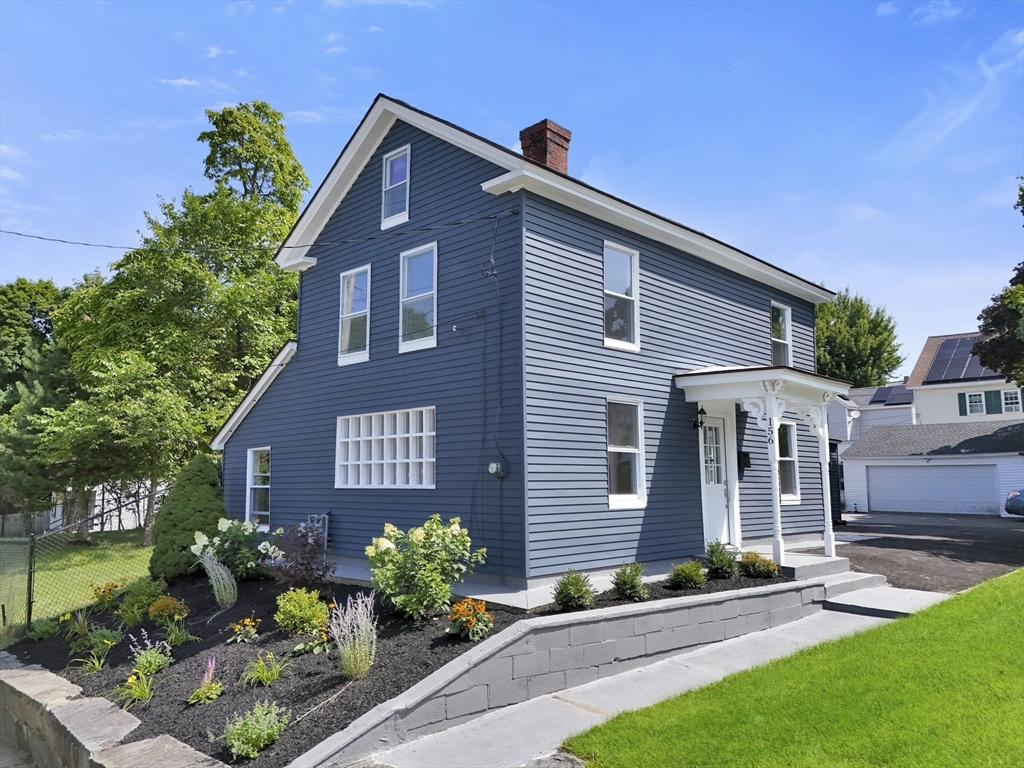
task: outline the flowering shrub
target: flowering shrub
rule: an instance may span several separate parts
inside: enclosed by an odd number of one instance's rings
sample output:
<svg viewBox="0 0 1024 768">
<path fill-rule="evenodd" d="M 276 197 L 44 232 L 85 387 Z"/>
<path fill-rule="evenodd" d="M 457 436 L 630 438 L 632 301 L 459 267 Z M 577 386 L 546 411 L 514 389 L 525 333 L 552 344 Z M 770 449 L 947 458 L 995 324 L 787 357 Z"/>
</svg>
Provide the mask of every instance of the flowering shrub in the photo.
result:
<svg viewBox="0 0 1024 768">
<path fill-rule="evenodd" d="M 216 665 L 216 658 L 212 656 L 208 658 L 205 670 L 199 686 L 188 696 L 187 703 L 190 705 L 206 703 L 215 699 L 223 692 L 223 684 L 214 680 Z"/>
<path fill-rule="evenodd" d="M 280 628 L 285 631 L 300 635 L 316 636 L 328 622 L 328 607 L 320 599 L 318 590 L 293 589 L 285 592 L 277 597 L 278 610 L 273 617 Z"/>
<path fill-rule="evenodd" d="M 780 569 L 778 565 L 771 559 L 763 556 L 756 552 L 748 551 L 743 554 L 738 564 L 740 572 L 744 575 L 751 578 L 771 578 L 779 575 Z"/>
<path fill-rule="evenodd" d="M 133 635 L 129 634 L 131 651 L 134 658 L 134 671 L 149 676 L 171 665 L 173 661 L 169 645 L 164 641 L 153 643 L 149 638 L 145 629 L 140 629 L 141 641 L 137 640 Z"/>
<path fill-rule="evenodd" d="M 161 625 L 166 626 L 172 623 L 180 621 L 188 615 L 189 611 L 188 607 L 182 602 L 175 598 L 170 596 L 165 596 L 159 598 L 153 602 L 148 611 L 150 618 L 155 622 Z"/>
<path fill-rule="evenodd" d="M 104 610 L 111 607 L 117 600 L 123 585 L 115 582 L 109 582 L 102 585 L 89 584 L 92 590 L 92 600 L 93 604 L 97 610 Z"/>
<path fill-rule="evenodd" d="M 452 625 L 447 631 L 475 642 L 481 640 L 491 631 L 493 624 L 493 616 L 486 611 L 486 601 L 467 598 L 452 606 L 449 616 Z"/>
<path fill-rule="evenodd" d="M 283 732 L 290 719 L 290 711 L 279 709 L 276 703 L 265 701 L 255 705 L 253 709 L 243 715 L 235 714 L 234 719 L 226 724 L 223 737 L 232 753 L 233 758 L 255 758 L 261 750 L 275 741 Z"/>
<path fill-rule="evenodd" d="M 230 520 L 225 518 L 219 518 L 217 525 L 219 535 L 211 539 L 201 531 L 196 531 L 194 535 L 196 543 L 189 548 L 198 557 L 207 549 L 238 578 L 247 578 L 256 575 L 260 563 L 264 555 L 256 541 L 260 535 L 256 525 L 249 521 Z"/>
<path fill-rule="evenodd" d="M 227 640 L 226 643 L 250 643 L 257 639 L 258 635 L 258 625 L 262 620 L 249 617 L 245 617 L 236 623 L 232 623 L 228 625 L 233 633 L 232 637 Z"/>
<path fill-rule="evenodd" d="M 360 679 L 366 675 L 374 663 L 376 647 L 376 620 L 373 609 L 374 595 L 361 593 L 354 599 L 349 595 L 344 608 L 332 604 L 329 628 L 329 634 L 338 646 L 342 673 L 353 679 Z"/>
<path fill-rule="evenodd" d="M 483 562 L 486 555 L 486 548 L 471 552 L 471 540 L 467 530 L 460 527 L 460 517 L 452 518 L 446 526 L 436 513 L 426 520 L 422 527 L 415 527 L 406 532 L 391 524 L 385 524 L 383 537 L 374 538 L 365 551 L 370 563 L 374 588 L 382 593 L 393 606 L 409 618 L 421 619 L 449 609 L 452 584 L 463 579 L 465 574 L 472 566 Z"/>
<path fill-rule="evenodd" d="M 334 572 L 336 566 L 326 559 L 325 544 L 323 533 L 318 526 L 308 523 L 303 523 L 284 530 L 279 528 L 274 534 L 271 542 L 260 545 L 260 551 L 269 557 L 280 552 L 280 557 L 274 558 L 268 568 L 274 578 L 286 586 L 309 586 L 315 582 L 322 581 Z"/>
</svg>

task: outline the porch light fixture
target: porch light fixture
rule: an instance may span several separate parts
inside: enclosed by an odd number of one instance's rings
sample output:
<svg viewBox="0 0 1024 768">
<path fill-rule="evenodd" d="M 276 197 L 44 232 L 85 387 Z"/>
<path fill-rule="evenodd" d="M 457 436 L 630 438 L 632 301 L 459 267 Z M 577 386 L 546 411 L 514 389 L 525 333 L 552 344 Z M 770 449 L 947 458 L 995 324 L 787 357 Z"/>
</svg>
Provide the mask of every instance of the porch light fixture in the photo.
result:
<svg viewBox="0 0 1024 768">
<path fill-rule="evenodd" d="M 696 415 L 696 419 L 692 423 L 693 429 L 698 429 L 702 428 L 705 424 L 705 418 L 707 414 L 704 408 L 702 406 L 698 411 Z"/>
</svg>

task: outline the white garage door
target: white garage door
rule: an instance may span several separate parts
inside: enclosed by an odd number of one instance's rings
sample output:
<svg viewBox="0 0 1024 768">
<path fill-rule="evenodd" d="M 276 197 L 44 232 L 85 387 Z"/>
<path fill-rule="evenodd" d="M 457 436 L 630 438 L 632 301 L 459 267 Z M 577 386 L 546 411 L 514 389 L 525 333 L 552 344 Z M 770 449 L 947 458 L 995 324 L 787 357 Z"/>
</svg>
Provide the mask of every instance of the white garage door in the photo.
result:
<svg viewBox="0 0 1024 768">
<path fill-rule="evenodd" d="M 932 512 L 966 514 L 999 514 L 999 498 L 997 469 L 994 465 L 938 466 L 870 466 L 866 467 L 869 509 L 876 512 Z"/>
</svg>

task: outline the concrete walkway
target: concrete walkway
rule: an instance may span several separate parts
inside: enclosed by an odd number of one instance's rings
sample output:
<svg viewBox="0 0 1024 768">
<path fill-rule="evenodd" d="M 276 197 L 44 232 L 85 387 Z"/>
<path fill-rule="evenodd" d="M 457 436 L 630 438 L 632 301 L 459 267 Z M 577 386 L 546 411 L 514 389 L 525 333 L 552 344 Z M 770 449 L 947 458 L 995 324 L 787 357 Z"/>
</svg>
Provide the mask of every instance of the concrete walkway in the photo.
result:
<svg viewBox="0 0 1024 768">
<path fill-rule="evenodd" d="M 611 677 L 502 709 L 446 731 L 433 734 L 373 756 L 376 763 L 401 768 L 518 768 L 532 759 L 555 751 L 567 737 L 600 723 L 620 712 L 649 706 L 670 697 L 710 684 L 727 676 L 793 654 L 800 649 L 870 629 L 891 620 L 839 612 L 823 611 L 792 623 L 726 641 Z"/>
</svg>

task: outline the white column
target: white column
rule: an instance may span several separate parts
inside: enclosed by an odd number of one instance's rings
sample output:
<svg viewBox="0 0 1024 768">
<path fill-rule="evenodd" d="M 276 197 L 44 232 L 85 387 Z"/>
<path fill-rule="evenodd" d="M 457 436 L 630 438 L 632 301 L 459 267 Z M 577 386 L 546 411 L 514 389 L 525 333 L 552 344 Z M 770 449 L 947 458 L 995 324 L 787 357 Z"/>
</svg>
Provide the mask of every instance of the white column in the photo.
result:
<svg viewBox="0 0 1024 768">
<path fill-rule="evenodd" d="M 823 406 L 809 405 L 799 410 L 799 416 L 810 426 L 812 433 L 817 435 L 819 443 L 819 458 L 821 470 L 824 524 L 823 535 L 824 552 L 827 557 L 835 557 L 835 541 L 832 520 L 829 467 L 829 449 L 827 413 L 827 406 L 834 396 L 831 392 L 823 393 Z"/>
<path fill-rule="evenodd" d="M 743 398 L 743 407 L 755 418 L 758 425 L 765 429 L 767 437 L 771 484 L 773 519 L 773 560 L 780 566 L 785 565 L 785 551 L 782 531 L 779 462 L 778 435 L 779 420 L 785 410 L 785 402 L 777 396 L 784 388 L 786 382 L 779 380 L 761 381 L 761 387 L 765 394 L 763 398 Z"/>
</svg>

